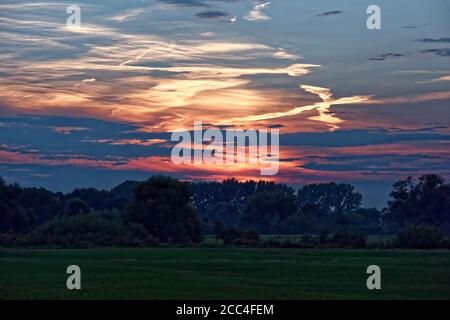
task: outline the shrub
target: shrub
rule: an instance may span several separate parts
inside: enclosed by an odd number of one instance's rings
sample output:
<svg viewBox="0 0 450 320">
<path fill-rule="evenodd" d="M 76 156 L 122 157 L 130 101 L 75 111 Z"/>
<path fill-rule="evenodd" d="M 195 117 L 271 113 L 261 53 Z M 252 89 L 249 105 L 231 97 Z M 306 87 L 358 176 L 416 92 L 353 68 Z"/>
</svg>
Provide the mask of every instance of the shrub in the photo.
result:
<svg viewBox="0 0 450 320">
<path fill-rule="evenodd" d="M 445 241 L 444 237 L 442 233 L 437 226 L 429 225 L 419 224 L 421 225 L 408 225 L 399 231 L 393 245 L 397 247 L 404 248 L 429 249 L 443 247 L 445 247 Z"/>
<path fill-rule="evenodd" d="M 339 232 L 335 233 L 331 239 L 331 245 L 334 246 L 341 247 L 362 248 L 366 247 L 367 241 L 367 236 L 365 233 L 359 232 L 350 233 L 346 231 L 337 231 Z"/>
<path fill-rule="evenodd" d="M 225 246 L 231 245 L 242 246 L 257 246 L 259 243 L 259 236 L 256 231 L 250 230 L 252 231 L 243 231 L 232 228 L 226 229 L 222 231 L 220 236 Z"/>
</svg>

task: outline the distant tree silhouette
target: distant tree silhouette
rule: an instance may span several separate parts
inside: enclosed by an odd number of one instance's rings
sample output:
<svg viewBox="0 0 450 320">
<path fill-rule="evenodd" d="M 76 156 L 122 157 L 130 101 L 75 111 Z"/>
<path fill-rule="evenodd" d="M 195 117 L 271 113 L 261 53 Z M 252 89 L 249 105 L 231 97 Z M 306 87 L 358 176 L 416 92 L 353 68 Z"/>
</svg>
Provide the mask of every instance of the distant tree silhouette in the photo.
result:
<svg viewBox="0 0 450 320">
<path fill-rule="evenodd" d="M 0 177 L 0 231 L 17 232 L 27 231 L 34 223 L 34 209 L 24 207 L 20 202 L 22 190 L 18 185 L 6 185 L 3 179 Z"/>
<path fill-rule="evenodd" d="M 311 184 L 304 186 L 298 190 L 297 199 L 300 209 L 306 212 L 313 212 L 319 215 L 324 215 L 348 213 L 355 211 L 360 208 L 362 200 L 362 195 L 359 193 L 354 191 L 354 186 L 347 184 L 338 184 L 334 182 L 329 183 Z"/>
<path fill-rule="evenodd" d="M 255 181 L 251 180 L 242 182 L 235 179 L 228 179 L 221 182 L 203 182 L 193 183 L 191 187 L 193 195 L 193 203 L 197 210 L 200 216 L 208 218 L 212 223 L 217 220 L 221 220 L 227 227 L 235 227 L 238 223 L 242 210 L 248 201 L 255 193 L 262 192 L 274 192 L 280 194 L 292 194 L 296 191 L 287 185 L 264 181 Z"/>
<path fill-rule="evenodd" d="M 63 213 L 64 215 L 71 216 L 79 215 L 88 213 L 90 209 L 86 202 L 82 200 L 79 198 L 70 198 L 72 199 L 68 199 L 66 208 Z"/>
<path fill-rule="evenodd" d="M 407 179 L 396 182 L 390 195 L 393 199 L 388 202 L 387 219 L 394 227 L 400 227 L 406 224 L 423 224 L 438 225 L 450 222 L 450 185 L 445 182 L 444 178 L 434 174 L 422 175 L 418 180 L 408 177 Z"/>
<path fill-rule="evenodd" d="M 261 232 L 269 232 L 275 228 L 290 216 L 296 213 L 298 208 L 295 201 L 295 198 L 293 194 L 287 194 L 272 192 L 257 192 L 248 201 L 243 210 L 241 218 L 241 225 L 245 227 L 255 228 Z"/>
<path fill-rule="evenodd" d="M 169 177 L 159 176 L 154 176 L 144 182 L 138 184 L 134 191 L 134 196 L 132 201 L 125 211 L 124 216 L 125 223 L 141 223 L 151 235 L 155 236 L 163 242 L 184 244 L 201 241 L 200 224 L 195 209 L 191 206 L 190 201 L 191 195 L 189 187 L 189 183 L 176 180 Z"/>
</svg>

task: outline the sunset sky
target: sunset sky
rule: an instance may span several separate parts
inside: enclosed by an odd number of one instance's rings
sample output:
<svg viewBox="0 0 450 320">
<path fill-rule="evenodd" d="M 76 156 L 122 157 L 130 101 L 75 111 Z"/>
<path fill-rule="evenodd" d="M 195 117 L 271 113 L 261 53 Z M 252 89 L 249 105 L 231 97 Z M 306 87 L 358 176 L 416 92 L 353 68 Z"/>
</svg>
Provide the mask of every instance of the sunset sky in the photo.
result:
<svg viewBox="0 0 450 320">
<path fill-rule="evenodd" d="M 188 180 L 221 180 L 226 178 L 261 179 L 259 168 L 248 164 L 234 166 L 174 165 L 169 158 L 174 143 L 169 140 L 172 131 L 192 128 L 195 120 L 201 120 L 206 127 L 255 129 L 276 128 L 280 130 L 280 172 L 269 179 L 297 186 L 310 182 L 336 181 L 352 183 L 364 194 L 366 205 L 382 207 L 392 183 L 401 178 L 433 172 L 450 179 L 450 2 L 446 0 L 403 0 L 349 1 L 278 0 L 270 1 L 230 0 L 111 0 L 50 2 L 28 1 L 0 1 L 0 175 L 8 182 L 17 182 L 25 186 L 42 186 L 52 190 L 69 191 L 76 187 L 110 188 L 127 179 L 142 180 L 157 172 Z M 382 30 L 370 30 L 366 27 L 367 7 L 372 4 L 381 6 Z M 81 9 L 81 28 L 66 28 L 67 6 L 77 4 Z"/>
</svg>

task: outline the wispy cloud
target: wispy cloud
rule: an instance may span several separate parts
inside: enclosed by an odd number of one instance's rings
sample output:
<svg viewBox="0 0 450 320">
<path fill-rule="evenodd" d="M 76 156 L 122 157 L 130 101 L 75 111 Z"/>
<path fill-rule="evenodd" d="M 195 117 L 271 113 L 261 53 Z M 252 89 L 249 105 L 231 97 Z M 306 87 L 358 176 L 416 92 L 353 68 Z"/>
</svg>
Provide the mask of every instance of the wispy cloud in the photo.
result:
<svg viewBox="0 0 450 320">
<path fill-rule="evenodd" d="M 142 8 L 133 8 L 135 9 L 130 9 L 116 15 L 111 18 L 111 20 L 118 22 L 122 22 L 134 19 L 135 18 L 146 11 L 146 9 Z"/>
<path fill-rule="evenodd" d="M 376 57 L 373 57 L 368 60 L 372 61 L 384 61 L 390 59 L 404 57 L 404 54 L 396 53 L 384 53 L 386 54 L 382 54 Z"/>
<path fill-rule="evenodd" d="M 338 10 L 334 10 L 332 11 L 327 11 L 317 15 L 319 17 L 329 16 L 336 15 L 343 13 L 343 11 Z"/>
<path fill-rule="evenodd" d="M 267 2 L 263 3 L 259 3 L 254 6 L 254 8 L 243 18 L 249 21 L 255 22 L 271 20 L 271 17 L 267 15 L 264 11 L 271 3 L 270 2 Z"/>
<path fill-rule="evenodd" d="M 54 132 L 67 135 L 73 132 L 85 131 L 90 130 L 89 128 L 81 127 L 53 127 L 51 128 Z"/>
<path fill-rule="evenodd" d="M 294 54 L 288 52 L 283 49 L 280 48 L 278 51 L 273 54 L 274 57 L 279 59 L 296 60 L 302 58 L 298 55 Z"/>
<path fill-rule="evenodd" d="M 426 38 L 418 39 L 417 41 L 425 43 L 450 43 L 450 37 L 442 37 L 440 38 Z"/>
<path fill-rule="evenodd" d="M 423 53 L 428 53 L 433 54 L 437 56 L 445 57 L 449 57 L 450 55 L 450 48 L 440 48 L 436 49 L 428 49 L 420 51 Z"/>
<path fill-rule="evenodd" d="M 450 76 L 443 76 L 433 79 L 425 81 L 420 81 L 416 83 L 431 83 L 435 82 L 450 81 Z"/>
<path fill-rule="evenodd" d="M 204 11 L 200 12 L 195 15 L 197 18 L 204 19 L 220 19 L 228 17 L 229 15 L 227 12 L 223 11 L 213 10 L 215 11 Z"/>
<path fill-rule="evenodd" d="M 358 96 L 346 97 L 334 99 L 330 89 L 308 85 L 300 85 L 300 88 L 307 92 L 318 96 L 323 101 L 308 105 L 298 107 L 282 112 L 275 112 L 245 117 L 246 118 L 228 120 L 231 122 L 240 123 L 251 122 L 293 116 L 310 111 L 316 111 L 318 115 L 308 117 L 310 120 L 317 121 L 322 123 L 329 127 L 329 130 L 333 131 L 339 128 L 339 125 L 343 120 L 336 116 L 329 110 L 332 105 L 361 103 L 370 100 L 371 96 Z"/>
</svg>

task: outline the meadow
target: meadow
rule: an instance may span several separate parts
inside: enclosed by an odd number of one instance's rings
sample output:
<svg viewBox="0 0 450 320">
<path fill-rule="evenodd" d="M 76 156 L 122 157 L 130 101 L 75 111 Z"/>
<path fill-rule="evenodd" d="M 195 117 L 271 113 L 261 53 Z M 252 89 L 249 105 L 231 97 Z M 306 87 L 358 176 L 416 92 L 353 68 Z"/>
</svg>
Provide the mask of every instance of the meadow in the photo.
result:
<svg viewBox="0 0 450 320">
<path fill-rule="evenodd" d="M 0 299 L 450 299 L 450 252 L 442 250 L 431 251 L 411 250 L 355 250 L 337 249 L 329 250 L 307 249 L 257 249 L 235 248 L 113 248 L 91 249 L 0 249 Z M 382 290 L 370 292 L 366 287 L 366 267 L 373 264 L 380 265 L 382 273 Z M 66 287 L 66 267 L 73 264 L 81 266 L 82 289 L 70 291 Z"/>
</svg>

